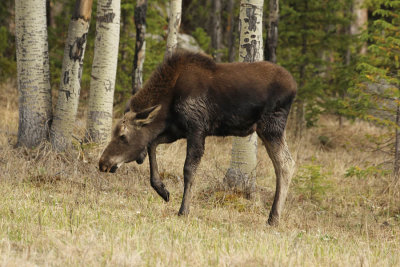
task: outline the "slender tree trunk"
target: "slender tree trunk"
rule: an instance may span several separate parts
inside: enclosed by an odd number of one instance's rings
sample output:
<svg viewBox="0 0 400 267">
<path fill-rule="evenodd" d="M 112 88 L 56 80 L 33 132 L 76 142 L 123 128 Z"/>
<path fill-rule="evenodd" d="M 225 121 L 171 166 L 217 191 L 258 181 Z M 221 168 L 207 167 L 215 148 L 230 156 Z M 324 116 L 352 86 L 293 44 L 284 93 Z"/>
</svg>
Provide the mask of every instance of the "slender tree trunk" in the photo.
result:
<svg viewBox="0 0 400 267">
<path fill-rule="evenodd" d="M 303 99 L 299 98 L 298 99 L 296 103 L 296 129 L 295 131 L 296 139 L 300 139 L 302 138 L 303 130 L 305 126 L 305 104 Z M 303 88 L 303 87 L 305 83 L 305 77 L 306 73 L 307 59 L 305 59 L 303 63 L 300 65 L 299 70 L 300 77 L 299 78 L 299 88 Z M 307 51 L 308 49 L 306 29 L 307 31 L 307 26 L 304 22 L 303 26 L 302 43 L 302 54 L 305 58 L 306 57 Z M 307 2 L 305 2 L 306 7 L 305 10 L 307 10 Z"/>
<path fill-rule="evenodd" d="M 364 5 L 364 0 L 354 0 L 353 8 L 353 12 L 354 20 L 351 24 L 350 29 L 350 34 L 355 35 L 359 35 L 362 31 L 362 30 L 366 29 L 368 20 L 368 10 Z M 364 55 L 367 51 L 367 44 L 365 43 L 364 42 L 360 50 L 360 54 Z"/>
<path fill-rule="evenodd" d="M 344 62 L 345 66 L 350 66 L 351 62 L 351 44 L 349 44 L 347 48 L 345 57 L 344 58 Z M 351 6 L 350 10 L 345 10 L 344 12 L 344 16 L 348 18 L 351 18 L 353 14 L 353 6 Z M 349 25 L 344 28 L 344 33 L 346 36 L 350 36 L 351 34 L 351 22 Z M 338 120 L 339 128 L 341 128 L 343 123 L 343 118 L 341 114 L 338 114 Z M 346 93 L 344 89 L 343 89 L 339 91 L 339 95 L 340 99 L 344 100 L 345 96 Z M 337 33 L 339 38 L 343 33 L 339 31 L 340 32 Z"/>
<path fill-rule="evenodd" d="M 132 80 L 132 94 L 134 94 L 142 87 L 143 81 L 142 75 L 143 69 L 143 64 L 145 59 L 145 55 L 146 41 L 145 43 L 146 23 L 147 0 L 138 0 L 135 9 L 134 13 L 134 17 L 136 28 L 136 35 L 135 54 L 133 63 Z"/>
<path fill-rule="evenodd" d="M 213 0 L 213 7 L 212 28 L 212 47 L 214 51 L 214 55 L 216 63 L 217 62 L 221 62 L 222 57 L 221 46 L 222 29 L 221 26 L 221 0 Z"/>
<path fill-rule="evenodd" d="M 66 150 L 71 143 L 71 136 L 75 121 L 78 107 L 81 85 L 80 87 L 84 55 L 91 16 L 92 4 L 92 0 L 76 0 L 75 7 L 69 27 L 67 40 L 65 45 L 63 63 L 61 74 L 62 75 L 56 108 L 50 133 L 50 139 L 53 146 L 56 150 L 61 151 Z"/>
<path fill-rule="evenodd" d="M 231 161 L 230 166 L 225 176 L 224 181 L 229 187 L 242 191 L 250 198 L 255 189 L 255 172 L 257 161 L 257 135 L 255 133 L 247 137 L 235 137 L 233 141 L 232 148 Z M 240 62 L 248 62 L 263 61 L 263 55 L 262 23 L 263 11 L 263 0 L 241 0 L 239 24 L 240 26 L 239 33 L 240 38 L 239 59 Z"/>
<path fill-rule="evenodd" d="M 227 9 L 228 15 L 227 28 L 228 38 L 227 36 L 228 42 L 228 61 L 230 62 L 234 62 L 236 57 L 235 44 L 235 36 L 234 32 L 235 22 L 234 8 L 235 4 L 235 0 L 228 0 L 228 5 Z"/>
<path fill-rule="evenodd" d="M 109 138 L 111 133 L 112 121 L 113 100 L 118 57 L 118 52 L 120 25 L 120 0 L 99 0 L 97 4 L 96 39 L 95 38 L 94 57 L 92 67 L 89 101 L 89 105 L 87 125 L 87 131 L 88 139 L 101 143 L 106 142 Z"/>
<path fill-rule="evenodd" d="M 181 21 L 182 5 L 182 0 L 170 0 L 170 12 L 169 19 L 168 32 L 168 36 L 166 48 L 165 58 L 167 58 L 172 55 L 175 50 L 176 50 L 178 42 L 178 37 L 179 29 Z"/>
<path fill-rule="evenodd" d="M 46 0 L 46 21 L 47 27 L 53 26 L 52 25 L 52 17 L 51 8 L 51 4 L 50 0 Z"/>
<path fill-rule="evenodd" d="M 130 37 L 130 31 L 129 33 L 130 28 L 128 25 L 128 16 L 131 17 L 131 14 L 127 11 L 129 10 L 125 9 L 121 8 L 120 27 L 120 39 L 127 35 Z M 120 50 L 119 55 L 120 53 L 120 58 L 121 62 L 124 62 L 126 58 L 127 53 L 126 52 L 127 42 L 123 42 L 123 40 L 120 46 Z M 121 64 L 121 71 L 125 73 L 127 71 L 126 67 L 127 68 L 126 64 Z"/>
<path fill-rule="evenodd" d="M 276 63 L 277 62 L 276 55 L 276 51 L 278 43 L 278 33 L 279 11 L 279 0 L 270 0 L 269 3 L 269 19 L 268 26 L 267 43 L 266 47 L 268 47 L 268 52 L 267 59 L 271 62 Z"/>
<path fill-rule="evenodd" d="M 18 138 L 17 145 L 31 147 L 37 146 L 40 142 L 47 139 L 49 127 L 51 121 L 52 111 L 51 93 L 47 34 L 46 7 L 46 2 L 38 0 L 15 0 L 16 39 L 17 71 L 19 98 L 19 119 Z"/>
<path fill-rule="evenodd" d="M 396 121 L 395 138 L 395 146 L 394 165 L 394 175 L 396 180 L 398 180 L 400 176 L 400 129 L 399 131 L 400 125 L 400 106 L 399 102 L 397 102 Z"/>
</svg>

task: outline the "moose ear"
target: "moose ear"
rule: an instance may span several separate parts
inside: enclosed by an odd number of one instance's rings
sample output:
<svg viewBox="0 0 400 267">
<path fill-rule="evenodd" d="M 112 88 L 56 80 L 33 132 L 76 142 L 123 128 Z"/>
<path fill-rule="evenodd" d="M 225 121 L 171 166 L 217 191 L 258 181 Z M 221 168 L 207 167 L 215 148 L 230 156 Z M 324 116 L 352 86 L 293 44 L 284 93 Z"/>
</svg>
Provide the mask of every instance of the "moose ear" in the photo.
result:
<svg viewBox="0 0 400 267">
<path fill-rule="evenodd" d="M 137 113 L 136 112 L 135 123 L 141 126 L 151 123 L 155 118 L 161 109 L 161 105 L 157 105 L 152 107 L 151 107 Z"/>
<path fill-rule="evenodd" d="M 123 122 L 125 123 L 126 122 L 133 121 L 136 117 L 136 113 L 130 111 L 124 114 Z"/>
</svg>

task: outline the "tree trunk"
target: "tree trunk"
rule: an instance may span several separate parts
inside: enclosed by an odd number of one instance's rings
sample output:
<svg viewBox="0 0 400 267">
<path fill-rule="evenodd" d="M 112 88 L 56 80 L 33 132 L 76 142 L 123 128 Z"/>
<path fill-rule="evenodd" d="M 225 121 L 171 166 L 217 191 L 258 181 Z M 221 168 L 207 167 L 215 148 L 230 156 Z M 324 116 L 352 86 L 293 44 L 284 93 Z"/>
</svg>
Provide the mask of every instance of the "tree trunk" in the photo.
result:
<svg viewBox="0 0 400 267">
<path fill-rule="evenodd" d="M 52 25 L 52 17 L 51 8 L 51 4 L 50 0 L 46 0 L 46 23 L 47 27 L 51 27 Z"/>
<path fill-rule="evenodd" d="M 304 101 L 301 97 L 297 99 L 296 104 L 296 120 L 295 135 L 296 139 L 300 140 L 302 138 L 303 130 L 305 126 L 306 122 L 305 117 L 305 105 Z M 303 23 L 302 45 L 302 54 L 305 58 L 304 62 L 299 66 L 299 88 L 303 87 L 305 83 L 306 68 L 307 64 L 307 60 L 306 56 L 308 49 L 308 43 L 306 31 L 307 31 L 307 25 Z M 308 6 L 307 7 L 307 2 L 305 2 L 305 10 L 307 10 Z"/>
<path fill-rule="evenodd" d="M 132 94 L 134 94 L 142 87 L 143 81 L 142 75 L 143 69 L 143 64 L 145 59 L 145 55 L 146 41 L 145 43 L 146 23 L 147 0 L 138 0 L 135 9 L 134 13 L 134 17 L 136 28 L 136 35 L 135 54 L 133 63 L 132 80 Z"/>
<path fill-rule="evenodd" d="M 111 133 L 112 121 L 113 100 L 118 57 L 118 52 L 120 25 L 120 0 L 99 0 L 97 6 L 96 36 L 95 43 L 91 77 L 87 126 L 87 139 L 100 143 L 106 142 L 109 138 Z"/>
<path fill-rule="evenodd" d="M 212 28 L 212 47 L 214 51 L 214 55 L 216 63 L 217 62 L 221 62 L 222 57 L 221 46 L 222 29 L 221 26 L 221 0 L 213 0 L 213 7 Z"/>
<path fill-rule="evenodd" d="M 228 43 L 228 61 L 230 62 L 234 62 L 236 57 L 235 48 L 235 33 L 234 35 L 235 19 L 234 12 L 235 0 L 228 0 L 228 5 L 227 10 L 228 14 L 227 29 L 228 37 L 227 35 Z"/>
<path fill-rule="evenodd" d="M 353 35 L 359 35 L 362 31 L 366 29 L 368 20 L 368 10 L 364 5 L 364 0 L 354 0 L 353 7 L 353 12 L 354 20 L 351 24 L 350 29 L 350 34 Z M 365 55 L 367 51 L 367 44 L 365 43 L 364 42 L 360 50 L 360 54 Z"/>
<path fill-rule="evenodd" d="M 235 137 L 232 146 L 231 163 L 223 181 L 231 188 L 242 191 L 250 198 L 255 189 L 255 172 L 257 161 L 257 137 L 256 133 L 254 133 L 247 137 Z M 240 38 L 239 59 L 240 62 L 249 62 L 262 61 L 263 59 L 262 21 L 263 13 L 263 0 L 241 0 L 239 24 L 240 26 L 239 33 Z"/>
<path fill-rule="evenodd" d="M 75 121 L 78 107 L 80 92 L 80 86 L 84 55 L 91 16 L 92 4 L 92 0 L 77 0 L 75 4 L 75 8 L 70 22 L 67 41 L 65 45 L 60 87 L 52 125 L 50 133 L 50 139 L 53 146 L 56 150 L 61 151 L 66 150 L 71 143 L 71 136 Z"/>
<path fill-rule="evenodd" d="M 269 20 L 268 25 L 267 44 L 268 50 L 267 59 L 271 62 L 276 63 L 277 62 L 276 55 L 276 51 L 278 43 L 278 33 L 279 11 L 279 0 L 270 0 L 269 3 Z"/>
<path fill-rule="evenodd" d="M 170 57 L 176 49 L 177 48 L 178 40 L 178 34 L 181 21 L 182 4 L 182 0 L 170 0 L 170 13 L 169 17 L 168 34 L 165 57 L 166 58 Z"/>
<path fill-rule="evenodd" d="M 47 139 L 52 113 L 51 93 L 47 36 L 46 5 L 46 1 L 34 0 L 16 0 L 15 4 L 16 36 L 17 72 L 19 99 L 19 117 L 18 140 L 17 145 L 31 147 L 37 146 L 40 142 Z"/>
<path fill-rule="evenodd" d="M 400 176 L 400 133 L 399 129 L 400 125 L 400 106 L 399 102 L 397 102 L 396 121 L 395 137 L 395 148 L 394 167 L 394 172 L 395 180 L 398 180 Z"/>
</svg>

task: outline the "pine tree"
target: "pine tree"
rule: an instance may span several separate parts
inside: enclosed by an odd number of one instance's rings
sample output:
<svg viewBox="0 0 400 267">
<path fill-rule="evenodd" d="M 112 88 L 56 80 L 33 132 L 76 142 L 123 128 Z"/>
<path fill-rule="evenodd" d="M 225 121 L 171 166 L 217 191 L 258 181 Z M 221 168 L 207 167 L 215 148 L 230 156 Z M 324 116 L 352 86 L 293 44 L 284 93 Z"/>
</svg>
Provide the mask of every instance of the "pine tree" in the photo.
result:
<svg viewBox="0 0 400 267">
<path fill-rule="evenodd" d="M 398 12 L 400 5 L 400 1 L 378 0 L 374 0 L 371 7 L 374 18 L 364 35 L 369 44 L 367 54 L 358 65 L 360 73 L 360 82 L 353 88 L 351 97 L 348 100 L 347 106 L 352 114 L 357 117 L 377 123 L 385 126 L 390 130 L 394 132 L 394 166 L 393 171 L 398 180 L 400 173 L 400 91 L 400 78 L 399 74 L 400 62 L 400 18 Z"/>
<path fill-rule="evenodd" d="M 351 0 L 329 1 L 318 0 L 302 1 L 289 0 L 281 3 L 281 18 L 279 24 L 280 31 L 277 58 L 278 62 L 289 70 L 295 77 L 299 85 L 299 89 L 293 111 L 297 114 L 295 120 L 297 126 L 295 131 L 298 136 L 302 136 L 302 131 L 305 126 L 311 127 L 317 123 L 319 115 L 323 112 L 332 110 L 332 101 L 336 101 L 338 97 L 337 89 L 342 87 L 338 87 L 334 84 L 350 77 L 351 72 L 343 72 L 341 76 L 335 75 L 335 68 L 342 70 L 342 66 L 349 42 L 349 35 L 341 30 L 350 25 L 351 17 L 344 12 L 350 8 Z M 344 87 L 349 87 L 345 83 Z"/>
</svg>

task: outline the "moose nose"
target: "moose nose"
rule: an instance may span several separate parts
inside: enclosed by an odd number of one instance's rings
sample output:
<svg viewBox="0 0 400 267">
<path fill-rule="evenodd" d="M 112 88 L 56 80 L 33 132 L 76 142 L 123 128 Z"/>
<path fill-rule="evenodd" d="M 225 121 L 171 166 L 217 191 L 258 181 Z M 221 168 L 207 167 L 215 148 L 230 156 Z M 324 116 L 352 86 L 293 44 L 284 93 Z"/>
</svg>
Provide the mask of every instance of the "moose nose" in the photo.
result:
<svg viewBox="0 0 400 267">
<path fill-rule="evenodd" d="M 99 162 L 99 170 L 102 172 L 107 172 L 108 168 L 106 164 L 101 160 Z"/>
</svg>

